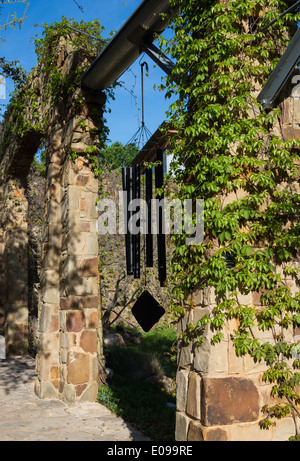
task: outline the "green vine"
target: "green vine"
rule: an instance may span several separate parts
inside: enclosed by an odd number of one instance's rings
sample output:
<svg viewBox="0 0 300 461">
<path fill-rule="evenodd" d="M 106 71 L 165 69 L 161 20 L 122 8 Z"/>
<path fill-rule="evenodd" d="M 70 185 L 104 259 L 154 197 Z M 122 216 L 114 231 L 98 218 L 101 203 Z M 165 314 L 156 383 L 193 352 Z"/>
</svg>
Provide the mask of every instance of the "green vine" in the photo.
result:
<svg viewBox="0 0 300 461">
<path fill-rule="evenodd" d="M 204 315 L 196 325 L 189 325 L 182 337 L 186 342 L 195 341 L 198 347 L 206 340 L 202 332 L 207 326 L 213 331 L 212 344 L 223 340 L 223 330 L 230 319 L 236 319 L 238 326 L 232 337 L 237 356 L 249 355 L 256 362 L 266 363 L 263 381 L 272 384 L 271 397 L 276 397 L 275 404 L 263 406 L 264 417 L 260 423 L 260 428 L 268 428 L 278 420 L 292 414 L 295 422 L 295 441 L 299 438 L 296 422 L 300 415 L 300 373 L 299 346 L 292 341 L 293 330 L 300 327 L 299 261 L 300 231 L 299 217 L 300 205 L 299 183 L 300 141 L 295 139 L 284 140 L 274 131 L 274 126 L 280 126 L 278 107 L 266 113 L 256 101 L 257 90 L 263 86 L 295 30 L 297 16 L 290 14 L 279 17 L 291 4 L 277 0 L 244 0 L 220 1 L 171 0 L 171 5 L 179 7 L 179 13 L 172 18 L 174 36 L 171 40 L 161 39 L 161 46 L 177 61 L 173 74 L 161 87 L 168 97 L 176 97 L 169 111 L 170 124 L 177 133 L 171 140 L 174 159 L 172 168 L 178 187 L 175 197 L 182 199 L 205 199 L 205 240 L 198 246 L 185 245 L 185 235 L 174 235 L 175 248 L 171 265 L 175 302 L 171 305 L 175 320 L 181 317 L 194 307 L 193 300 L 186 294 L 208 287 L 216 292 L 216 304 L 212 306 L 210 314 Z M 254 293 L 261 297 L 258 305 L 243 303 L 240 296 Z M 272 339 L 267 341 L 262 339 L 264 331 L 270 331 Z M 276 18 L 277 22 L 271 27 L 259 30 Z M 228 264 L 228 257 L 235 263 Z"/>
<path fill-rule="evenodd" d="M 48 25 L 43 23 L 43 31 L 41 36 L 36 35 L 34 41 L 37 58 L 37 65 L 28 75 L 20 74 L 20 81 L 13 94 L 4 116 L 5 129 L 0 146 L 0 158 L 9 146 L 13 136 L 19 139 L 28 132 L 36 131 L 43 140 L 49 127 L 51 109 L 61 104 L 67 111 L 70 104 L 74 103 L 75 110 L 79 113 L 85 98 L 81 95 L 81 76 L 87 67 L 79 64 L 72 65 L 66 76 L 58 65 L 58 58 L 61 51 L 60 42 L 63 41 L 66 45 L 70 44 L 73 55 L 79 52 L 82 62 L 91 61 L 95 58 L 106 42 L 100 37 L 103 30 L 99 20 L 95 20 L 88 22 L 78 22 L 62 17 L 61 21 Z M 35 82 L 37 74 L 44 75 L 43 92 Z M 105 142 L 108 129 L 104 127 L 99 136 L 99 144 L 101 145 Z M 96 163 L 93 155 L 90 160 L 93 165 Z M 112 95 L 113 88 L 107 94 Z M 76 158 L 73 151 L 71 158 Z M 95 129 L 92 134 L 98 134 Z"/>
</svg>

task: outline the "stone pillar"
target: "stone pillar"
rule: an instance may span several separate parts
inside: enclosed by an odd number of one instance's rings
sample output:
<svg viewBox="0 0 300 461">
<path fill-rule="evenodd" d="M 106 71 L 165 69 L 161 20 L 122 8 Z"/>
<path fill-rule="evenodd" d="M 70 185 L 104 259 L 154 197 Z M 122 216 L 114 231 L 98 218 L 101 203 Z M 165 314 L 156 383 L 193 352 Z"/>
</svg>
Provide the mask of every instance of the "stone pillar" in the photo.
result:
<svg viewBox="0 0 300 461">
<path fill-rule="evenodd" d="M 277 422 L 277 426 L 268 430 L 260 430 L 258 423 L 262 418 L 261 409 L 263 405 L 269 402 L 271 386 L 262 382 L 262 373 L 267 369 L 263 363 L 256 363 L 249 357 L 237 357 L 230 336 L 237 327 L 234 320 L 230 322 L 224 332 L 224 338 L 218 345 L 211 345 L 210 340 L 212 333 L 208 327 L 203 333 L 207 340 L 200 347 L 195 345 L 195 341 L 188 345 L 179 342 L 178 369 L 176 380 L 177 390 L 176 434 L 176 441 L 254 441 L 287 440 L 294 432 L 294 424 L 291 417 Z M 217 302 L 213 289 L 207 288 L 195 296 L 198 300 L 198 305 L 178 323 L 178 334 L 185 330 L 189 323 L 196 323 L 204 315 L 208 313 Z M 258 293 L 247 295 L 242 303 L 254 304 L 259 302 Z M 263 339 L 272 342 L 272 337 Z M 254 330 L 258 337 L 262 333 Z"/>
<path fill-rule="evenodd" d="M 62 203 L 62 219 L 63 231 L 61 284 L 60 291 L 60 356 L 61 362 L 60 397 L 64 401 L 85 400 L 97 400 L 99 371 L 98 366 L 97 347 L 98 339 L 97 334 L 99 309 L 98 236 L 96 227 L 97 215 L 96 203 L 98 196 L 98 182 L 84 158 L 78 157 L 75 163 L 67 159 L 64 168 L 64 193 Z"/>
<path fill-rule="evenodd" d="M 88 94 L 85 99 L 82 115 L 72 116 L 72 109 L 68 110 L 66 121 L 59 125 L 54 123 L 61 115 L 57 108 L 53 120 L 53 126 L 47 138 L 47 153 L 49 161 L 47 179 L 48 184 L 45 217 L 45 238 L 42 250 L 41 300 L 39 312 L 39 342 L 37 358 L 38 378 L 36 382 L 36 394 L 41 398 L 59 398 L 67 402 L 82 400 L 95 401 L 97 396 L 101 358 L 99 354 L 99 333 L 101 326 L 98 265 L 99 259 L 97 224 L 98 215 L 96 205 L 99 187 L 98 181 L 88 161 L 86 151 L 94 142 L 96 129 L 89 114 L 101 100 L 101 108 L 104 102 L 103 95 L 92 97 Z"/>
<path fill-rule="evenodd" d="M 37 341 L 38 347 L 38 351 L 36 359 L 37 368 L 36 393 L 40 398 L 57 398 L 59 386 L 59 367 L 60 363 L 59 348 L 59 337 L 60 333 L 59 318 L 59 301 L 60 279 L 61 255 L 62 234 L 61 213 L 61 200 L 62 196 L 61 177 L 61 161 L 53 154 L 52 145 L 48 143 L 47 147 L 47 151 L 49 158 L 49 162 L 47 170 L 47 180 L 45 200 L 43 240 L 41 252 L 40 296 L 38 318 L 38 336 Z"/>
</svg>

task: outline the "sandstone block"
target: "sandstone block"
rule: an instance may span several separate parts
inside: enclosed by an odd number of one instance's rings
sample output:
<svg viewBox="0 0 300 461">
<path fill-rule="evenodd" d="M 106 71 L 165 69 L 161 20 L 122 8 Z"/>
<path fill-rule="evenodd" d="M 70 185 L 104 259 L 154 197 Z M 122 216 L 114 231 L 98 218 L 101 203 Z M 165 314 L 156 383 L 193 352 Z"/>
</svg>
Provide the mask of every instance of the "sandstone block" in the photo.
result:
<svg viewBox="0 0 300 461">
<path fill-rule="evenodd" d="M 176 412 L 176 420 L 175 439 L 177 441 L 186 441 L 187 439 L 187 433 L 190 420 L 185 414 L 180 412 Z"/>
<path fill-rule="evenodd" d="M 80 298 L 80 300 L 82 308 L 87 309 L 97 309 L 99 304 L 99 297 L 97 296 L 84 296 Z"/>
<path fill-rule="evenodd" d="M 71 296 L 69 297 L 61 297 L 60 300 L 60 309 L 65 310 L 74 310 L 79 309 L 80 299 L 79 297 Z"/>
<path fill-rule="evenodd" d="M 97 345 L 98 341 L 97 340 L 97 335 L 96 331 L 84 330 L 81 334 L 80 341 L 80 345 L 85 352 L 96 353 L 97 351 Z"/>
<path fill-rule="evenodd" d="M 200 387 L 201 383 L 200 381 L 200 377 L 197 373 L 193 372 L 190 372 L 189 375 L 187 398 L 186 409 L 187 415 L 196 419 L 200 419 L 200 393 L 201 395 Z"/>
<path fill-rule="evenodd" d="M 190 421 L 188 430 L 187 441 L 228 441 L 228 436 L 227 431 L 221 428 L 209 429 L 202 426 L 200 422 L 196 421 Z"/>
<path fill-rule="evenodd" d="M 84 313 L 81 311 L 77 311 L 73 312 L 68 312 L 67 315 L 66 322 L 67 330 L 70 332 L 78 332 L 82 330 L 86 325 L 86 321 Z"/>
<path fill-rule="evenodd" d="M 87 383 L 89 380 L 90 369 L 89 366 L 89 358 L 87 354 L 85 354 L 74 352 L 68 352 L 68 384 L 80 384 Z"/>
<path fill-rule="evenodd" d="M 214 378 L 202 377 L 201 408 L 201 423 L 206 426 L 233 424 L 239 422 L 249 422 L 258 420 L 260 407 L 259 402 L 259 395 L 258 390 L 253 381 L 243 378 Z"/>
<path fill-rule="evenodd" d="M 187 370 L 180 370 L 177 372 L 176 379 L 176 405 L 177 411 L 184 412 L 186 411 L 186 405 L 188 386 L 188 381 L 189 371 Z"/>
<path fill-rule="evenodd" d="M 91 312 L 89 322 L 89 328 L 97 328 L 98 326 L 98 312 Z"/>
<path fill-rule="evenodd" d="M 98 275 L 98 271 L 99 259 L 97 256 L 96 258 L 92 258 L 83 260 L 80 264 L 79 267 L 79 272 L 80 276 L 85 277 L 91 277 L 96 276 Z"/>
</svg>

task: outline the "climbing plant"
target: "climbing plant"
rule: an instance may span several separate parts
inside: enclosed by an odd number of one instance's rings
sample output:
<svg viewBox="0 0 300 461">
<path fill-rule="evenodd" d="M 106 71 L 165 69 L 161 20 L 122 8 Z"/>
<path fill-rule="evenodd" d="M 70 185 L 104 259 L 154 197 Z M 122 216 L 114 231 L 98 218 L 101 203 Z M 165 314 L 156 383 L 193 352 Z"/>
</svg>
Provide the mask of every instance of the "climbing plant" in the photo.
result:
<svg viewBox="0 0 300 461">
<path fill-rule="evenodd" d="M 39 133 L 43 137 L 47 131 L 50 117 L 50 112 L 55 106 L 68 107 L 66 103 L 69 99 L 78 110 L 85 101 L 81 93 L 81 77 L 86 68 L 107 42 L 100 37 L 103 30 L 99 20 L 87 22 L 82 21 L 78 22 L 62 17 L 61 21 L 49 25 L 44 23 L 41 35 L 34 36 L 34 41 L 37 60 L 37 66 L 27 75 L 22 74 L 22 80 L 11 96 L 9 104 L 4 115 L 5 129 L 0 147 L 0 157 L 9 144 L 12 135 L 20 137 L 29 131 Z M 62 39 L 65 44 L 70 44 L 72 54 L 79 53 L 81 58 L 74 61 L 68 73 L 62 73 L 61 69 L 57 67 L 58 54 L 60 50 L 59 44 Z M 96 170 L 97 162 L 95 152 L 98 152 L 98 148 L 106 139 L 107 130 L 104 126 L 98 136 L 99 142 L 89 148 L 86 154 Z M 42 95 L 39 85 L 33 83 L 37 73 L 44 76 L 44 82 Z M 33 116 L 34 123 L 28 118 L 28 110 Z M 108 90 L 108 96 L 112 96 L 112 91 Z M 70 152 L 71 159 L 76 155 Z M 99 121 L 103 116 L 99 114 Z"/>
<path fill-rule="evenodd" d="M 200 245 L 185 245 L 185 234 L 173 236 L 175 249 L 171 263 L 172 279 L 176 281 L 172 309 L 175 320 L 184 315 L 195 306 L 188 293 L 208 287 L 215 290 L 217 305 L 194 325 L 188 325 L 181 338 L 187 342 L 194 340 L 199 347 L 206 340 L 202 332 L 204 327 L 212 329 L 212 344 L 222 341 L 225 325 L 231 319 L 237 319 L 238 326 L 231 336 L 238 356 L 250 355 L 255 362 L 262 362 L 267 365 L 262 381 L 273 384 L 271 393 L 275 403 L 262 407 L 264 416 L 259 425 L 265 429 L 276 424 L 276 419 L 292 415 L 295 422 L 295 440 L 299 440 L 296 423 L 299 416 L 300 348 L 293 341 L 291 331 L 300 327 L 300 292 L 290 289 L 293 284 L 299 288 L 300 206 L 299 181 L 300 141 L 296 139 L 284 140 L 273 127 L 280 126 L 280 113 L 278 108 L 265 112 L 255 97 L 266 81 L 295 30 L 298 17 L 295 12 L 280 16 L 293 2 L 274 0 L 217 1 L 213 0 L 170 0 L 171 5 L 177 8 L 172 20 L 173 38 L 161 40 L 161 45 L 177 62 L 171 78 L 167 77 L 161 88 L 167 96 L 176 98 L 168 113 L 173 130 L 178 131 L 171 140 L 174 157 L 172 168 L 178 187 L 175 197 L 205 200 L 205 238 Z M 246 305 L 240 302 L 240 294 L 257 293 L 260 297 L 260 306 Z M 262 340 L 268 331 L 272 339 Z M 275 24 L 265 28 L 276 18 Z"/>
</svg>

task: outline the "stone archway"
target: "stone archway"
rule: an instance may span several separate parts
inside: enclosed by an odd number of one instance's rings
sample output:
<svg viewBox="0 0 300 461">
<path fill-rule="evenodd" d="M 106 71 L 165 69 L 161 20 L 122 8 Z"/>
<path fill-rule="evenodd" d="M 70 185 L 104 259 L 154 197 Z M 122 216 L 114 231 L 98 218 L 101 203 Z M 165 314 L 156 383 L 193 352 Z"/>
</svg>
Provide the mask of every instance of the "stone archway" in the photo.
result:
<svg viewBox="0 0 300 461">
<path fill-rule="evenodd" d="M 1 148 L 2 152 L 0 167 L 0 334 L 5 335 L 7 356 L 28 354 L 28 223 L 27 176 L 32 161 L 42 139 L 45 140 L 47 164 L 46 186 L 38 314 L 36 367 L 37 373 L 35 392 L 41 398 L 60 398 L 65 401 L 96 400 L 101 370 L 101 327 L 99 301 L 98 245 L 96 201 L 98 197 L 98 181 L 88 160 L 87 150 L 98 143 L 102 127 L 102 117 L 105 95 L 79 86 L 72 87 L 79 70 L 87 66 L 90 58 L 83 50 L 74 49 L 66 39 L 61 38 L 56 49 L 46 49 L 44 54 L 53 56 L 51 66 L 39 63 L 21 89 L 0 129 Z M 51 76 L 53 69 L 59 77 L 58 85 L 54 88 Z M 49 85 L 53 91 L 45 98 Z"/>
</svg>

